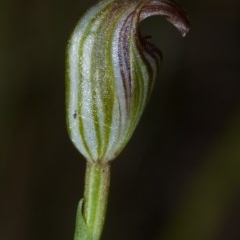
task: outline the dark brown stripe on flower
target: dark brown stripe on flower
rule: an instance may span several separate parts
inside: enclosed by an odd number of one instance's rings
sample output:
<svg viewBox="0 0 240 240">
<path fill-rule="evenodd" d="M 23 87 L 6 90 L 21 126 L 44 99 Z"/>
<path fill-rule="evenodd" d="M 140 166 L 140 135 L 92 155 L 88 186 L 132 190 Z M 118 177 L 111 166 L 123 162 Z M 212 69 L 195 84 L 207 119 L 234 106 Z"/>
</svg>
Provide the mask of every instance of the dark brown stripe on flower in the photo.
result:
<svg viewBox="0 0 240 240">
<path fill-rule="evenodd" d="M 128 16 L 124 21 L 119 34 L 119 50 L 118 55 L 119 59 L 120 71 L 122 79 L 124 90 L 125 97 L 126 101 L 126 110 L 129 114 L 130 108 L 130 104 L 132 88 L 132 79 L 130 65 L 130 41 L 133 22 L 132 20 L 133 18 L 133 12 L 128 15 Z"/>
</svg>

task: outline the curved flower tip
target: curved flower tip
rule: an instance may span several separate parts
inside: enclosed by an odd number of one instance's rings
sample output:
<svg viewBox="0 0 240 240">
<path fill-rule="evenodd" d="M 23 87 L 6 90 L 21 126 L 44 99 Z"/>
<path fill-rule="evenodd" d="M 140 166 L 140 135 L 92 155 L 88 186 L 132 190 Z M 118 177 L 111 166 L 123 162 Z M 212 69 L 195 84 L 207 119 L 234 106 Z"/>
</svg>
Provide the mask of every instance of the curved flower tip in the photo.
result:
<svg viewBox="0 0 240 240">
<path fill-rule="evenodd" d="M 67 120 L 68 129 L 70 137 L 76 147 L 88 161 L 101 161 L 105 162 L 114 159 L 122 150 L 130 138 L 139 121 L 141 115 L 151 94 L 157 72 L 161 58 L 161 51 L 140 34 L 139 29 L 139 23 L 144 19 L 150 16 L 156 15 L 160 15 L 164 17 L 178 29 L 184 37 L 189 30 L 189 22 L 185 13 L 181 8 L 169 1 L 165 0 L 104 0 L 90 9 L 80 20 L 75 29 L 69 42 L 67 53 L 67 90 L 66 94 Z"/>
<path fill-rule="evenodd" d="M 175 26 L 179 31 L 182 35 L 184 37 L 185 37 L 189 30 L 190 25 L 188 17 L 185 10 L 180 7 L 174 3 L 167 0 L 149 0 L 147 4 L 143 6 L 141 13 L 141 20 L 142 20 L 150 16 L 157 15 L 159 15 L 163 17 Z"/>
</svg>

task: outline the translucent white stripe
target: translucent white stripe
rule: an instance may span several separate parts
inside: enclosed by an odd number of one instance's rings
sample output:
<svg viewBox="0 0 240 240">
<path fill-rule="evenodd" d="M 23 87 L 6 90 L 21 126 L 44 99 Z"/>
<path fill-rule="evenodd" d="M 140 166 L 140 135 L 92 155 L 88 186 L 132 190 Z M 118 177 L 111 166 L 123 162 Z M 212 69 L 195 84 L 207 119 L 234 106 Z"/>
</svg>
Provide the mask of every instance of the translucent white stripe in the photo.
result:
<svg viewBox="0 0 240 240">
<path fill-rule="evenodd" d="M 78 99 L 79 93 L 79 80 L 85 82 L 84 86 L 85 90 L 83 94 L 83 102 L 90 98 L 89 88 L 86 86 L 86 82 L 89 82 L 89 78 L 80 79 L 79 72 L 79 65 L 84 59 L 83 66 L 85 68 L 84 71 L 88 72 L 90 64 L 90 58 L 91 54 L 89 54 L 91 48 L 88 44 L 90 43 L 93 44 L 93 40 L 91 36 L 84 45 L 84 56 L 81 58 L 79 58 L 79 44 L 82 39 L 82 35 L 86 29 L 90 20 L 94 18 L 97 13 L 111 1 L 106 1 L 90 9 L 86 14 L 79 22 L 76 27 L 71 38 L 69 51 L 68 53 L 69 63 L 69 67 L 68 71 L 70 83 L 69 84 L 69 97 L 68 116 L 69 124 L 71 139 L 77 149 L 88 159 L 92 160 L 90 156 L 84 146 L 82 137 L 79 131 L 79 117 L 77 112 L 79 103 Z M 84 116 L 81 116 L 84 124 L 84 129 L 88 129 L 85 131 L 86 141 L 88 144 L 91 152 L 95 159 L 97 159 L 96 151 L 92 151 L 94 149 L 96 150 L 96 145 L 94 146 L 96 142 L 95 132 L 93 130 L 93 122 L 88 120 L 93 117 L 91 117 L 89 108 L 89 104 L 84 104 L 82 110 L 84 112 Z M 92 33 L 96 30 L 100 22 L 100 19 L 92 28 Z M 86 61 L 88 61 L 88 66 L 86 66 Z M 92 139 L 95 138 L 95 140 Z"/>
<path fill-rule="evenodd" d="M 93 102 L 94 100 L 92 94 L 92 86 L 93 88 L 91 81 L 91 69 L 92 60 L 91 58 L 93 45 L 94 43 L 94 36 L 89 35 L 86 39 L 83 48 L 82 54 L 82 58 L 83 64 L 82 63 L 83 71 L 83 77 L 81 87 L 82 100 L 81 103 L 81 116 L 80 116 L 83 120 L 83 127 L 84 131 L 85 139 L 92 155 L 93 159 L 97 159 L 97 138 L 94 125 L 93 112 Z"/>
<path fill-rule="evenodd" d="M 110 136 L 109 143 L 107 149 L 107 150 L 104 156 L 104 160 L 109 161 L 107 160 L 112 160 L 118 148 L 119 138 L 120 124 L 119 107 L 118 103 L 116 100 L 113 109 L 113 117 L 112 124 L 110 127 L 108 126 L 110 129 Z"/>
<path fill-rule="evenodd" d="M 79 131 L 79 123 L 78 116 L 75 115 L 78 114 L 78 105 L 79 83 L 79 70 L 78 66 L 79 62 L 79 53 L 78 55 L 79 47 L 79 41 L 81 40 L 80 36 L 82 32 L 80 31 L 79 26 L 74 32 L 72 39 L 70 43 L 69 56 L 69 81 L 70 79 L 69 87 L 70 95 L 69 97 L 68 116 L 70 128 L 71 138 L 76 148 L 77 148 L 88 160 L 90 156 L 88 154 L 86 150 L 83 146 L 83 142 Z"/>
<path fill-rule="evenodd" d="M 119 19 L 115 31 L 113 38 L 111 52 L 112 50 L 112 59 L 113 67 L 115 82 L 116 96 L 117 98 L 114 104 L 113 117 L 113 119 L 111 129 L 109 145 L 107 151 L 105 159 L 110 158 L 114 155 L 114 154 L 119 148 L 119 147 L 122 143 L 125 130 L 127 124 L 126 123 L 128 118 L 126 110 L 126 103 L 125 92 L 124 88 L 121 74 L 120 70 L 119 55 L 118 57 L 119 51 L 120 51 L 124 50 L 123 49 L 119 49 L 119 41 L 120 31 L 126 18 L 134 9 L 134 7 L 133 6 L 128 8 L 128 11 L 124 12 L 123 16 Z"/>
</svg>

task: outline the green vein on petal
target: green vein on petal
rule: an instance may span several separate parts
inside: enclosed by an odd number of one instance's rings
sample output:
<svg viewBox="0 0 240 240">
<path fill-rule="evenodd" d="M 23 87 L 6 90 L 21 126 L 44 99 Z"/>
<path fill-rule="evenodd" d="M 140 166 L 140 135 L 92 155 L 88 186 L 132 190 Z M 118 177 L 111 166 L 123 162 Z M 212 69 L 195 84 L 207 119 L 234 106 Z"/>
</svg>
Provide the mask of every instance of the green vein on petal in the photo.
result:
<svg viewBox="0 0 240 240">
<path fill-rule="evenodd" d="M 67 59 L 66 86 L 67 90 L 66 94 L 67 118 L 68 130 L 71 138 L 77 148 L 85 157 L 89 161 L 109 161 L 116 157 L 128 142 L 139 121 L 139 120 L 151 94 L 160 61 L 160 51 L 152 44 L 146 41 L 139 32 L 139 25 L 140 21 L 152 15 L 160 15 L 164 17 L 178 29 L 184 37 L 188 29 L 188 20 L 183 10 L 166 0 L 134 0 L 130 1 L 124 0 L 104 0 L 87 12 L 78 24 L 69 43 Z"/>
</svg>

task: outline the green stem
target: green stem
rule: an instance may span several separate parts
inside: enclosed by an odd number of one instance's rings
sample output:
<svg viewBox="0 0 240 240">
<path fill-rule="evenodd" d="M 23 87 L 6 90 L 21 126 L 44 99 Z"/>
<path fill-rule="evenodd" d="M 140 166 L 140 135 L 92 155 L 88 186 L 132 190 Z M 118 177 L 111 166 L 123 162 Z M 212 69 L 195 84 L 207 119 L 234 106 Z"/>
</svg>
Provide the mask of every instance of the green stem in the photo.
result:
<svg viewBox="0 0 240 240">
<path fill-rule="evenodd" d="M 108 197 L 110 178 L 110 165 L 107 163 L 87 163 L 86 176 L 85 180 L 84 203 L 83 215 L 88 231 L 91 236 L 91 240 L 98 240 L 100 239 L 104 223 L 106 211 Z"/>
</svg>

